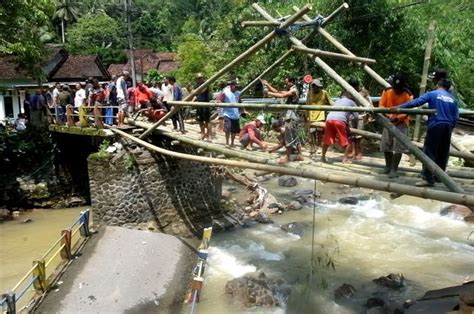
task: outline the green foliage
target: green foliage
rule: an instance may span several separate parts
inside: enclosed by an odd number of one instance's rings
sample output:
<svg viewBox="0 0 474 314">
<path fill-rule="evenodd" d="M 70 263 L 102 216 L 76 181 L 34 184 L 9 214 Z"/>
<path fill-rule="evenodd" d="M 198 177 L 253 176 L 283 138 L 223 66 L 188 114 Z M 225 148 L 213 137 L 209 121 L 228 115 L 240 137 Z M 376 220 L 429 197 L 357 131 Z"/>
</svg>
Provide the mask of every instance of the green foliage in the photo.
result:
<svg viewBox="0 0 474 314">
<path fill-rule="evenodd" d="M 107 15 L 102 14 L 96 15 L 87 14 L 79 19 L 77 23 L 72 26 L 69 31 L 69 39 L 68 50 L 74 53 L 88 53 L 88 51 L 97 49 L 98 48 L 107 48 L 118 49 L 126 47 L 123 38 L 125 32 L 117 21 Z"/>
<path fill-rule="evenodd" d="M 176 74 L 178 80 L 183 84 L 193 83 L 196 73 L 200 72 L 207 76 L 211 75 L 215 70 L 215 68 L 209 59 L 209 55 L 211 55 L 211 51 L 197 35 L 192 34 L 188 34 L 182 37 L 182 41 L 178 48 L 178 58 L 180 62 L 180 67 Z"/>
<path fill-rule="evenodd" d="M 42 77 L 41 63 L 44 53 L 44 47 L 43 43 L 40 39 L 41 33 L 40 34 L 41 27 L 50 25 L 50 18 L 53 13 L 54 5 L 52 0 L 10 0 L 1 2 L 0 9 L 0 54 L 13 55 L 20 68 L 24 70 L 34 78 L 38 79 Z"/>
<path fill-rule="evenodd" d="M 145 75 L 145 81 L 148 83 L 153 83 L 160 82 L 164 79 L 164 75 L 159 72 L 159 71 L 155 69 L 150 69 Z"/>
<path fill-rule="evenodd" d="M 137 163 L 135 156 L 131 154 L 127 154 L 125 158 L 124 159 L 124 163 L 125 167 L 128 171 L 132 171 L 136 167 Z"/>
<path fill-rule="evenodd" d="M 98 160 L 102 160 L 108 158 L 109 156 L 109 152 L 108 154 L 107 149 L 110 145 L 110 141 L 108 139 L 104 139 L 99 146 L 99 148 L 98 152 L 90 155 L 90 158 Z"/>
<path fill-rule="evenodd" d="M 38 168 L 44 165 L 44 163 L 50 161 L 54 153 L 55 149 L 50 132 L 46 129 L 36 128 L 29 126 L 25 132 L 16 132 L 0 131 L 0 169 L 2 169 L 2 177 L 6 178 L 10 175 L 19 175 L 27 173 L 31 173 Z"/>
</svg>

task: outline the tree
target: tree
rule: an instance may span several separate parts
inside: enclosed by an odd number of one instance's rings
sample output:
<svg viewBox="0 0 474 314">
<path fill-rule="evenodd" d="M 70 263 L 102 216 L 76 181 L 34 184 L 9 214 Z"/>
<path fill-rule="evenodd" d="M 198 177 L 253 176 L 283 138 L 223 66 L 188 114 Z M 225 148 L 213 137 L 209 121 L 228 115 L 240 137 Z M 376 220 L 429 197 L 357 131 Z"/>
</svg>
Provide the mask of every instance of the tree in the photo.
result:
<svg viewBox="0 0 474 314">
<path fill-rule="evenodd" d="M 54 4 L 52 0 L 8 0 L 1 3 L 0 8 L 0 54 L 15 56 L 15 60 L 19 67 L 24 70 L 35 79 L 39 79 L 42 75 L 41 64 L 44 53 L 44 45 L 40 38 L 41 27 L 50 25 L 50 16 L 52 16 L 54 8 Z"/>
<path fill-rule="evenodd" d="M 65 43 L 65 31 L 66 23 L 72 23 L 77 21 L 79 15 L 78 11 L 77 4 L 74 0 L 59 0 L 56 6 L 56 10 L 52 18 L 60 21 L 61 25 L 61 34 L 62 42 Z"/>
<path fill-rule="evenodd" d="M 186 34 L 181 40 L 181 42 L 178 47 L 178 58 L 180 62 L 180 67 L 177 72 L 177 79 L 184 84 L 193 83 L 196 73 L 202 73 L 208 76 L 215 71 L 214 65 L 210 62 L 209 58 L 212 54 L 210 50 L 198 36 L 194 34 Z"/>
</svg>

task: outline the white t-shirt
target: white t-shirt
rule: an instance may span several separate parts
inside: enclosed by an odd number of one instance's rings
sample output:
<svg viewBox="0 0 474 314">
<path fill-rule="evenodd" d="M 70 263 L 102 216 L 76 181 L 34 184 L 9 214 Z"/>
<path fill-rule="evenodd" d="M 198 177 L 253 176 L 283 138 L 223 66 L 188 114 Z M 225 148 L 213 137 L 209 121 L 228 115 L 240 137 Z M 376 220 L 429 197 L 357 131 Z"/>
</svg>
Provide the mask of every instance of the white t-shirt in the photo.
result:
<svg viewBox="0 0 474 314">
<path fill-rule="evenodd" d="M 161 89 L 157 87 L 152 87 L 148 89 L 158 97 L 164 97 L 165 95 Z"/>
<path fill-rule="evenodd" d="M 86 98 L 86 94 L 84 88 L 83 90 L 82 88 L 77 91 L 76 91 L 74 100 L 74 104 L 75 108 L 79 108 L 84 102 Z"/>
<path fill-rule="evenodd" d="M 55 105 L 58 101 L 59 92 L 58 88 L 54 88 L 52 95 L 53 97 L 53 102 Z"/>
<path fill-rule="evenodd" d="M 161 89 L 164 95 L 163 97 L 163 101 L 172 101 L 173 99 L 173 86 L 170 84 L 167 85 L 163 84 L 162 85 Z"/>
</svg>

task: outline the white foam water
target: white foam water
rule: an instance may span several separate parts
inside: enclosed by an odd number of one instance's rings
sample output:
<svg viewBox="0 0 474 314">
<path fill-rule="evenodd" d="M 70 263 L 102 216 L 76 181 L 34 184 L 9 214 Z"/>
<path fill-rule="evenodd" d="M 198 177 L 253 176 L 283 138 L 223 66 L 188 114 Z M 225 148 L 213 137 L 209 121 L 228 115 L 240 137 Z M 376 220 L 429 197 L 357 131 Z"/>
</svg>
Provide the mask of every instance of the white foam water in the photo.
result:
<svg viewBox="0 0 474 314">
<path fill-rule="evenodd" d="M 230 278 L 236 278 L 244 275 L 247 273 L 254 272 L 257 270 L 256 266 L 249 264 L 242 263 L 239 258 L 224 248 L 210 246 L 209 251 L 208 264 L 209 266 L 206 273 L 206 277 L 216 276 Z"/>
</svg>

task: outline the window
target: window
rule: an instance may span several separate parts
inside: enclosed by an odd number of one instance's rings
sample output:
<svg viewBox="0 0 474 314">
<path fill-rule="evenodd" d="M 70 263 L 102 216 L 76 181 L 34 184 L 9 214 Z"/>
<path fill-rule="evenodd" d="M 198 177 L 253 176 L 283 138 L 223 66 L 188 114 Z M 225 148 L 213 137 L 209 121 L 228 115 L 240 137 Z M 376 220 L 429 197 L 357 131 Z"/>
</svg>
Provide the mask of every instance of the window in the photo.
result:
<svg viewBox="0 0 474 314">
<path fill-rule="evenodd" d="M 14 118 L 13 100 L 11 96 L 3 96 L 4 100 L 5 116 L 5 117 L 9 118 L 8 117 Z"/>
</svg>

